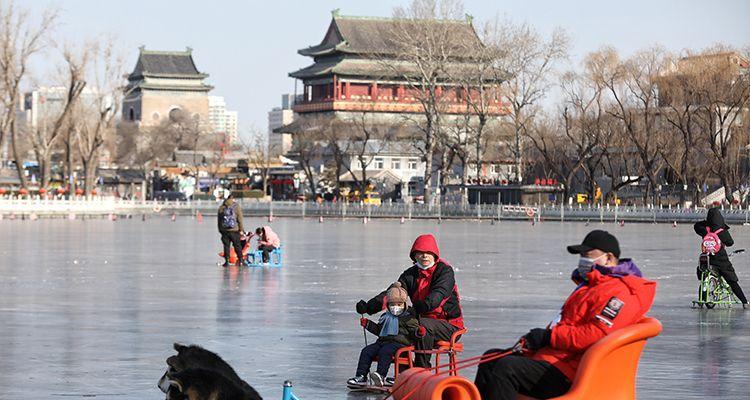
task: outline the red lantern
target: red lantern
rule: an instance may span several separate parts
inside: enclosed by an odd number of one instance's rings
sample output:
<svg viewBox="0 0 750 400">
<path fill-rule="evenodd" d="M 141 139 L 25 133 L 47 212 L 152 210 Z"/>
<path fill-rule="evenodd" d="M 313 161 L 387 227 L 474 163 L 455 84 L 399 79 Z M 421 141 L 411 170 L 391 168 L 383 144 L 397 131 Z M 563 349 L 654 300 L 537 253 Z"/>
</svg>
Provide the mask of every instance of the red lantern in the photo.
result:
<svg viewBox="0 0 750 400">
<path fill-rule="evenodd" d="M 79 188 L 78 187 L 75 191 L 75 195 L 79 195 L 78 196 L 85 194 L 84 193 L 83 189 Z"/>
<path fill-rule="evenodd" d="M 91 191 L 91 195 L 97 195 L 97 193 L 96 189 L 92 189 Z"/>
<path fill-rule="evenodd" d="M 44 188 L 40 188 L 38 192 L 41 195 L 43 195 L 47 193 L 47 190 Z"/>
<path fill-rule="evenodd" d="M 541 180 L 541 185 L 547 185 L 547 179 L 545 178 Z"/>
<path fill-rule="evenodd" d="M 6 189 L 4 188 L 0 188 L 0 195 L 2 195 L 6 194 Z"/>
<path fill-rule="evenodd" d="M 66 190 L 62 187 L 58 187 L 56 190 L 57 194 L 64 194 Z"/>
<path fill-rule="evenodd" d="M 25 188 L 21 188 L 18 193 L 21 195 L 26 195 L 28 194 L 28 190 Z"/>
<path fill-rule="evenodd" d="M 540 179 L 538 178 L 537 178 L 534 180 L 534 184 L 537 185 L 541 184 L 540 183 Z"/>
</svg>

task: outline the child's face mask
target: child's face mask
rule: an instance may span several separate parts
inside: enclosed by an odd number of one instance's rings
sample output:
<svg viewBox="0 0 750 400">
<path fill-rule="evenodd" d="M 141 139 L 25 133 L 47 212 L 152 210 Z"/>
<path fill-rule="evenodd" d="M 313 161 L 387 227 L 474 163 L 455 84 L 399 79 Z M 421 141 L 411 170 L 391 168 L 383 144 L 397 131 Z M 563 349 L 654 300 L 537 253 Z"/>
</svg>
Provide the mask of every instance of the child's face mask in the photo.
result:
<svg viewBox="0 0 750 400">
<path fill-rule="evenodd" d="M 405 307 L 402 305 L 389 305 L 388 308 L 389 312 L 394 315 L 397 316 L 398 316 L 403 313 Z"/>
</svg>

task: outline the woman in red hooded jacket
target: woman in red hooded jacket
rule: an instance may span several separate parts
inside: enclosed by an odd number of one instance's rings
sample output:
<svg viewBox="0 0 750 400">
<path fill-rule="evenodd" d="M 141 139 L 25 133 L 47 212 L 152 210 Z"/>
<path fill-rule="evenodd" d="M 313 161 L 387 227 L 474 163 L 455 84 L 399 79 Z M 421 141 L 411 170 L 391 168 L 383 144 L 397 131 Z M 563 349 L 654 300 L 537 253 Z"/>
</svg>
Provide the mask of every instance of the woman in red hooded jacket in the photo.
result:
<svg viewBox="0 0 750 400">
<path fill-rule="evenodd" d="M 429 233 L 417 237 L 410 251 L 410 257 L 414 264 L 402 273 L 398 280 L 407 291 L 420 322 L 419 338 L 415 348 L 428 350 L 433 348 L 436 340 L 450 340 L 452 334 L 458 330 L 464 328 L 459 293 L 455 281 L 453 268 L 445 261 L 440 258 L 440 253 L 435 237 Z M 376 314 L 384 309 L 384 298 L 387 292 L 383 291 L 368 301 L 361 300 L 356 304 L 356 309 L 359 314 Z M 415 359 L 415 365 L 421 367 L 430 367 L 430 354 L 416 354 Z"/>
<path fill-rule="evenodd" d="M 568 252 L 582 256 L 571 277 L 578 286 L 564 303 L 558 321 L 545 328 L 535 328 L 525 335 L 525 350 L 523 354 L 515 354 L 480 364 L 474 381 L 483 400 L 513 400 L 519 394 L 544 399 L 561 396 L 568 391 L 584 352 L 592 345 L 609 333 L 637 322 L 642 318 L 649 309 L 654 299 L 656 283 L 642 278 L 641 270 L 629 259 L 621 258 L 618 240 L 606 231 L 594 230 L 587 235 L 582 244 L 568 246 Z M 491 350 L 484 354 L 490 354 L 502 350 Z"/>
</svg>

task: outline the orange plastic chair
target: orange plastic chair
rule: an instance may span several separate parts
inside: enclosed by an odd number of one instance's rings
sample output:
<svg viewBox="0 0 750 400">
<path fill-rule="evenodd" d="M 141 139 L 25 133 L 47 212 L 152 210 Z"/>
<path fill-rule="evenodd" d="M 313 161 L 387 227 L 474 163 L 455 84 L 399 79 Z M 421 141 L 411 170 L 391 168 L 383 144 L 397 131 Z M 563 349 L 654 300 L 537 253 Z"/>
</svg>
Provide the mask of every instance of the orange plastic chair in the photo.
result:
<svg viewBox="0 0 750 400">
<path fill-rule="evenodd" d="M 422 368 L 412 368 L 403 372 L 394 382 L 392 395 L 394 399 L 399 400 L 407 399 L 412 400 L 482 400 L 478 390 L 472 382 L 465 378 L 460 376 L 442 375 L 435 375 L 429 370 Z"/>
<path fill-rule="evenodd" d="M 636 396 L 636 378 L 639 359 L 647 340 L 656 336 L 662 331 L 662 325 L 657 319 L 650 317 L 644 317 L 639 322 L 611 333 L 593 345 L 585 352 L 578 369 L 570 390 L 564 395 L 552 400 L 562 400 L 606 399 L 611 400 L 634 400 Z M 519 395 L 518 400 L 528 400 L 533 398 Z"/>
<path fill-rule="evenodd" d="M 405 366 L 405 371 L 413 367 L 413 359 L 410 352 L 414 351 L 414 346 L 407 346 L 405 347 L 399 348 L 394 356 L 394 362 L 393 360 L 395 370 L 394 374 L 394 378 L 397 379 L 399 375 L 399 371 L 401 366 Z"/>
<path fill-rule="evenodd" d="M 467 333 L 467 329 L 463 328 L 453 333 L 451 337 L 450 341 L 437 341 L 435 352 L 436 358 L 435 363 L 436 367 L 440 365 L 440 354 L 448 354 L 450 375 L 454 376 L 458 375 L 457 370 L 457 354 L 463 352 L 464 347 L 463 343 L 457 343 L 461 336 Z M 439 373 L 438 369 L 436 369 L 435 373 Z"/>
</svg>

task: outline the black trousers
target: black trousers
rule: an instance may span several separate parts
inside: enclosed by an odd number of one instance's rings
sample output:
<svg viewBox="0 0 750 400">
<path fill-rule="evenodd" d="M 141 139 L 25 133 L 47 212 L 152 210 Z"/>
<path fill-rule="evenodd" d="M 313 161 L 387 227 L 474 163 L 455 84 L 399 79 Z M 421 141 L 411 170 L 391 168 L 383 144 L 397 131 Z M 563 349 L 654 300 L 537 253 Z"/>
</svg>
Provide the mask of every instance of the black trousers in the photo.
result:
<svg viewBox="0 0 750 400">
<path fill-rule="evenodd" d="M 561 396 L 569 390 L 571 383 L 563 373 L 546 361 L 535 360 L 519 355 L 509 355 L 495 360 L 480 364 L 475 379 L 475 384 L 479 391 L 483 400 L 516 400 L 518 393 L 540 399 L 546 399 Z M 498 349 L 493 349 L 485 352 L 485 355 L 505 351 Z"/>
<path fill-rule="evenodd" d="M 415 346 L 416 350 L 432 350 L 435 346 L 435 342 L 439 340 L 449 341 L 453 333 L 459 329 L 445 320 L 440 320 L 429 318 L 420 318 L 419 321 L 421 326 L 425 327 L 426 335 L 416 341 Z M 419 367 L 428 368 L 430 367 L 431 354 L 417 354 L 415 356 L 415 366 Z"/>
<path fill-rule="evenodd" d="M 228 265 L 230 257 L 230 245 L 233 245 L 235 251 L 237 255 L 238 259 L 241 264 L 242 260 L 242 249 L 241 236 L 239 231 L 221 231 L 221 239 L 223 246 L 225 261 Z"/>
<path fill-rule="evenodd" d="M 375 357 L 378 357 L 378 361 L 377 372 L 383 377 L 387 376 L 393 358 L 396 352 L 399 348 L 404 347 L 404 345 L 396 342 L 375 342 L 363 348 L 361 352 L 356 372 L 356 376 L 365 375 L 370 371 L 371 364 Z"/>
<path fill-rule="evenodd" d="M 735 270 L 731 264 L 728 265 L 714 266 L 715 270 L 722 276 L 730 287 L 735 296 L 744 304 L 749 303 L 742 289 L 738 283 L 738 277 Z M 699 266 L 696 271 L 699 281 L 702 276 L 702 272 Z"/>
<path fill-rule="evenodd" d="M 262 261 L 265 263 L 269 262 L 270 258 L 270 252 L 276 249 L 274 246 L 270 245 L 261 245 L 257 248 L 262 251 Z"/>
</svg>

